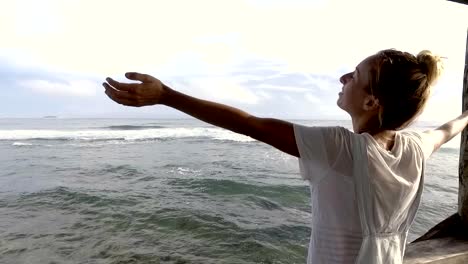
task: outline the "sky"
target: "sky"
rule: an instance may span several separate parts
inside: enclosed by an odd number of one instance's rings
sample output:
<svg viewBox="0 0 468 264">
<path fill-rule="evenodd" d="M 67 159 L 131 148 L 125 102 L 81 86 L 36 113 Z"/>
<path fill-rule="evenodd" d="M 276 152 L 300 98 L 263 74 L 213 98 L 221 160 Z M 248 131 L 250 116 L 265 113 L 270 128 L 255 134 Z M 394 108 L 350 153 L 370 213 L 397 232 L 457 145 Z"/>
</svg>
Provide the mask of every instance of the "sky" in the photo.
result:
<svg viewBox="0 0 468 264">
<path fill-rule="evenodd" d="M 65 118 L 107 117 L 112 118 L 132 117 L 139 118 L 187 118 L 184 114 L 164 106 L 134 108 L 118 105 L 106 97 L 101 84 L 107 75 L 123 82 L 125 71 L 137 71 L 153 75 L 174 89 L 192 96 L 227 104 L 259 116 L 293 119 L 349 119 L 348 115 L 335 105 L 341 86 L 338 78 L 345 72 L 352 71 L 360 61 L 382 49 L 395 48 L 416 54 L 425 48 L 445 58 L 445 71 L 434 90 L 433 94 L 420 120 L 441 121 L 451 119 L 460 113 L 468 19 L 468 6 L 441 0 L 354 0 L 134 0 L 130 1 L 106 0 L 0 0 L 0 114 L 0 118 L 37 117 L 52 115 Z"/>
</svg>

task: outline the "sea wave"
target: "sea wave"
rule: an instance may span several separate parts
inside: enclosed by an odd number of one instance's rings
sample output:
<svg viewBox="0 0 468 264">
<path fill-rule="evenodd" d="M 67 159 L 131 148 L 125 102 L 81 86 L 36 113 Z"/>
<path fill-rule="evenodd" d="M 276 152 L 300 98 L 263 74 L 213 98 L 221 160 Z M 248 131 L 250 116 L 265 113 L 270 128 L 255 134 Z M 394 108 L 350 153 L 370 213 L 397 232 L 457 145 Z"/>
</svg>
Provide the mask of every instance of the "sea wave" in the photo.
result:
<svg viewBox="0 0 468 264">
<path fill-rule="evenodd" d="M 139 130 L 152 129 L 156 129 L 165 128 L 164 126 L 150 125 L 144 125 L 140 126 L 136 125 L 115 125 L 117 126 L 112 126 L 102 127 L 102 129 L 117 130 Z"/>
<path fill-rule="evenodd" d="M 113 141 L 118 140 L 135 141 L 161 139 L 174 138 L 210 138 L 215 140 L 245 142 L 255 141 L 252 138 L 226 130 L 218 128 L 203 128 L 198 127 L 194 128 L 160 128 L 140 129 L 134 130 L 130 129 L 98 130 L 35 130 L 0 130 L 0 140 L 10 140 L 17 141 L 38 140 L 73 141 Z"/>
<path fill-rule="evenodd" d="M 29 143 L 19 142 L 15 142 L 11 145 L 16 146 L 32 146 L 35 144 Z"/>
</svg>

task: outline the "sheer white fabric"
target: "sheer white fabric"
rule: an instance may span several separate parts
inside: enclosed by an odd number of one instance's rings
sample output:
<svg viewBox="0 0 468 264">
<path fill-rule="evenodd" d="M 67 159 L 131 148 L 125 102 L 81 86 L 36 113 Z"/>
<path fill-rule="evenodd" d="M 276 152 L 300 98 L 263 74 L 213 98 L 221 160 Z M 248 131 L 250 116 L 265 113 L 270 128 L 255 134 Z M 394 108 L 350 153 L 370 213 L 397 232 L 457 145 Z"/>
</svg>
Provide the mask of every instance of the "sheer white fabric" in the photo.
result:
<svg viewBox="0 0 468 264">
<path fill-rule="evenodd" d="M 294 129 L 297 144 L 300 155 L 299 164 L 302 177 L 310 182 L 312 215 L 312 226 L 307 263 L 402 263 L 408 231 L 419 205 L 422 190 L 424 161 L 432 152 L 432 147 L 424 145 L 421 135 L 415 132 L 398 132 L 392 150 L 388 151 L 384 149 L 368 134 L 356 134 L 342 127 L 308 127 L 295 124 Z"/>
</svg>

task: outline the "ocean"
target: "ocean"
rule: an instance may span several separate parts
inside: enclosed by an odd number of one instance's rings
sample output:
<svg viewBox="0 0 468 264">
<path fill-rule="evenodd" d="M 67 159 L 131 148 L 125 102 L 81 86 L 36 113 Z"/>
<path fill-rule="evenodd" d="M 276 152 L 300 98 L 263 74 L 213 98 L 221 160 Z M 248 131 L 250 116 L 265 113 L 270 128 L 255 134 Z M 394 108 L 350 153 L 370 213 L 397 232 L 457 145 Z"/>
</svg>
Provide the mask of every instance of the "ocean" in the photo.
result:
<svg viewBox="0 0 468 264">
<path fill-rule="evenodd" d="M 245 264 L 250 263 L 305 263 L 310 232 L 310 218 L 309 187 L 300 177 L 297 159 L 253 139 L 227 131 L 193 119 L 168 120 L 146 119 L 58 119 L 0 119 L 0 263 L 120 263 L 217 263 Z M 457 211 L 459 141 L 454 140 L 434 154 L 427 162 L 424 193 L 418 214 L 410 232 L 409 242 Z M 338 125 L 350 128 L 350 121 L 291 120 L 296 123 L 324 126 Z M 418 130 L 436 127 L 431 123 L 419 123 L 413 128 Z"/>
</svg>

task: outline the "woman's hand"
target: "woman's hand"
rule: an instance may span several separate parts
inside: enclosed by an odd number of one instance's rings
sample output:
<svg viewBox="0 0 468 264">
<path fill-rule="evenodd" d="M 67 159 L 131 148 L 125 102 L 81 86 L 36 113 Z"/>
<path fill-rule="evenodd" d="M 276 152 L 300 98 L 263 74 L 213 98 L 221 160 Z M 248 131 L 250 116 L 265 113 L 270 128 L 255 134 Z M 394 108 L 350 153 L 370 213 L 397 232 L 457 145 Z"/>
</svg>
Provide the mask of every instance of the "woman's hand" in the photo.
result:
<svg viewBox="0 0 468 264">
<path fill-rule="evenodd" d="M 161 102 L 165 87 L 162 82 L 150 75 L 131 72 L 129 72 L 124 75 L 131 80 L 139 81 L 142 83 L 124 83 L 118 82 L 110 78 L 106 78 L 107 82 L 103 83 L 107 96 L 117 103 L 128 106 L 138 107 L 158 104 Z"/>
</svg>

